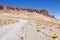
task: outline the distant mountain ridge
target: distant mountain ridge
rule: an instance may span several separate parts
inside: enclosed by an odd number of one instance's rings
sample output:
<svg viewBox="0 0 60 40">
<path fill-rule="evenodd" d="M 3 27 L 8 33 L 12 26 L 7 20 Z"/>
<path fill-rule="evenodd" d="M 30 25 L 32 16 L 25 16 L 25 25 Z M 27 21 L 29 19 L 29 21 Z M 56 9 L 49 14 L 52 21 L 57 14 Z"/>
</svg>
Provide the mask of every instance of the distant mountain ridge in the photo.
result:
<svg viewBox="0 0 60 40">
<path fill-rule="evenodd" d="M 20 8 L 18 7 L 8 6 L 0 5 L 0 12 L 2 10 L 6 11 L 9 10 L 18 11 L 22 10 L 23 12 L 24 10 L 31 13 L 34 12 L 41 14 L 42 14 L 48 17 L 55 18 L 54 16 L 48 14 L 48 11 L 44 10 L 45 9 L 41 10 L 31 9 L 24 8 Z"/>
</svg>

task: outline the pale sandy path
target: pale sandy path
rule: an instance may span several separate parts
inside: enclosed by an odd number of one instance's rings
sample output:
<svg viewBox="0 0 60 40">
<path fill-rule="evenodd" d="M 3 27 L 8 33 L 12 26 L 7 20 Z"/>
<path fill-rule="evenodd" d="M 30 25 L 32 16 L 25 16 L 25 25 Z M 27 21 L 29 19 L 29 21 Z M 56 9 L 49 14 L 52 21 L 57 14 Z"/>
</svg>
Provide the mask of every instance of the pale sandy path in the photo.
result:
<svg viewBox="0 0 60 40">
<path fill-rule="evenodd" d="M 20 22 L 18 23 L 8 25 L 2 26 L 0 26 L 0 40 L 20 40 L 20 36 L 23 34 L 20 34 L 20 31 L 21 29 L 24 25 L 25 24 L 29 21 L 24 20 L 20 20 Z"/>
</svg>

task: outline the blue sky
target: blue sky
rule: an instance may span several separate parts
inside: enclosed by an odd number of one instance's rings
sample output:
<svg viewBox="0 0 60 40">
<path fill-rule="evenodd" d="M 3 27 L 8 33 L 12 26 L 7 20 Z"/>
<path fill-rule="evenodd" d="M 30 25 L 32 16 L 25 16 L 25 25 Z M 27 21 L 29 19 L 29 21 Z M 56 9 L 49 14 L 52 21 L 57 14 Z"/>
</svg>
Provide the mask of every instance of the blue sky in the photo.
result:
<svg viewBox="0 0 60 40">
<path fill-rule="evenodd" d="M 0 0 L 0 5 L 7 5 L 12 6 L 16 6 L 24 8 L 29 8 L 41 10 L 41 9 L 45 9 L 50 13 L 48 14 L 55 15 L 55 17 L 59 19 L 60 17 L 60 0 Z"/>
</svg>

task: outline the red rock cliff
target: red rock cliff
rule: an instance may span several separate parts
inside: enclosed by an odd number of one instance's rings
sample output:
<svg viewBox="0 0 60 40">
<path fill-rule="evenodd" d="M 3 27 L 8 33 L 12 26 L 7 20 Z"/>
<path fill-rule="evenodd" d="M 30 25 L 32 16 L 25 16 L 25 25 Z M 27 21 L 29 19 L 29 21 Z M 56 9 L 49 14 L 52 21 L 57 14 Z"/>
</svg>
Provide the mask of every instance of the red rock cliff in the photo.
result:
<svg viewBox="0 0 60 40">
<path fill-rule="evenodd" d="M 44 10 L 40 10 L 32 9 L 21 8 L 17 7 L 5 6 L 0 5 L 0 10 L 11 10 L 15 11 L 13 10 L 17 11 L 24 10 L 30 12 L 35 12 L 41 14 L 42 14 L 49 17 L 54 18 L 54 16 L 48 14 L 48 11 Z"/>
</svg>

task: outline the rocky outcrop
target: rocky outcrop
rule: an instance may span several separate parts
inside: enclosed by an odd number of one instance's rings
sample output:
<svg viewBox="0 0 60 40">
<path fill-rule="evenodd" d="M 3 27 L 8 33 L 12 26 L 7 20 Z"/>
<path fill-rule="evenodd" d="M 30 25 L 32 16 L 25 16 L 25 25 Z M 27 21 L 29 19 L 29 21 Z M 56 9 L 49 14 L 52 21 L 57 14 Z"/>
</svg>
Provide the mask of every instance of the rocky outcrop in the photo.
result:
<svg viewBox="0 0 60 40">
<path fill-rule="evenodd" d="M 3 10 L 4 8 L 4 6 L 0 6 L 0 10 Z"/>
<path fill-rule="evenodd" d="M 15 7 L 6 6 L 6 9 L 9 10 L 15 10 Z"/>
<path fill-rule="evenodd" d="M 48 14 L 48 11 L 44 10 L 40 10 L 32 9 L 21 8 L 17 7 L 5 6 L 0 5 L 0 10 L 6 10 L 4 11 L 9 10 L 18 11 L 22 10 L 23 11 L 32 12 L 30 13 L 35 12 L 41 14 L 42 14 L 49 17 L 54 18 L 54 16 Z"/>
</svg>

